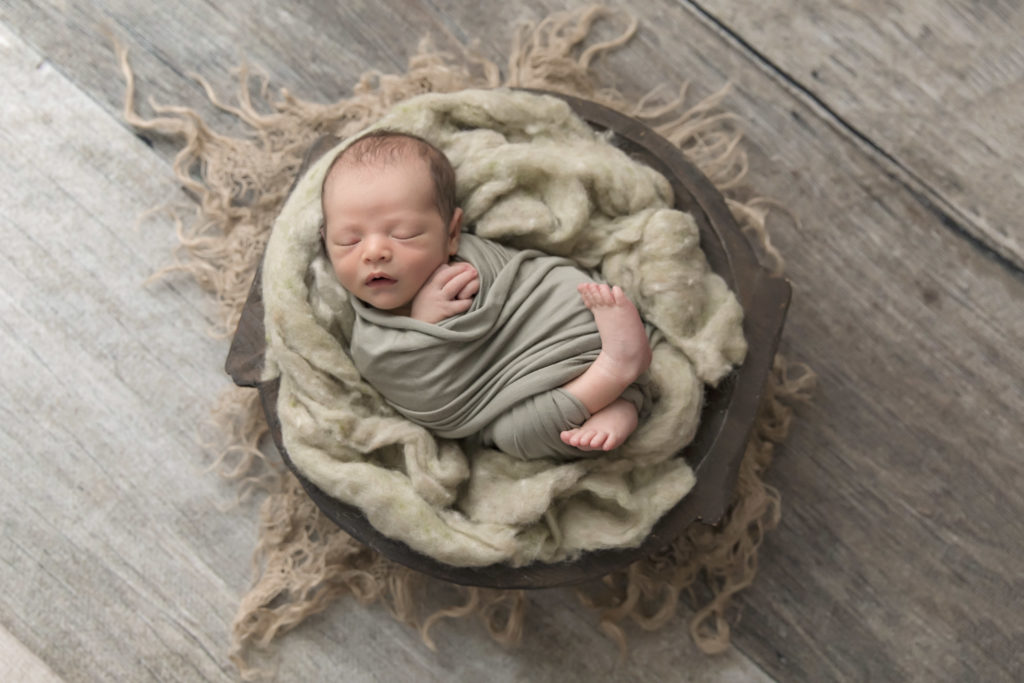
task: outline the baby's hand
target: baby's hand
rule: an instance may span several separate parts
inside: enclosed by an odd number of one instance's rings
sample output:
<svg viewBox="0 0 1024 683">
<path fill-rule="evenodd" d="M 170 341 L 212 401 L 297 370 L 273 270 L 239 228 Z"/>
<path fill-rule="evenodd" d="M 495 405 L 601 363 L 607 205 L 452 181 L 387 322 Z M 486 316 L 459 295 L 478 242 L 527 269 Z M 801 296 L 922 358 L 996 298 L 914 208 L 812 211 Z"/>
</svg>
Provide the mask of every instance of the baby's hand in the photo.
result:
<svg viewBox="0 0 1024 683">
<path fill-rule="evenodd" d="M 412 303 L 410 317 L 427 323 L 436 323 L 458 313 L 464 312 L 470 308 L 473 298 L 479 290 L 479 274 L 473 266 L 463 261 L 452 264 L 443 264 L 438 267 L 416 295 Z"/>
</svg>

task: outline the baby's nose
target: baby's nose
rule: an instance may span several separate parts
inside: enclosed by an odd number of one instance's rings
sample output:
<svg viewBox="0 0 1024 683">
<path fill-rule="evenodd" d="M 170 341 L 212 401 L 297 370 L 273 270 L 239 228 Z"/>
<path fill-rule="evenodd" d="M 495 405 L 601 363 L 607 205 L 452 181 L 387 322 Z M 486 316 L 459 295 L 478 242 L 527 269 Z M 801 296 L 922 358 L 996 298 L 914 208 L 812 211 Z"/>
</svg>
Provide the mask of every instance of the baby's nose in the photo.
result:
<svg viewBox="0 0 1024 683">
<path fill-rule="evenodd" d="M 365 260 L 375 262 L 390 259 L 391 251 L 386 239 L 382 237 L 370 237 L 365 240 L 363 254 Z"/>
</svg>

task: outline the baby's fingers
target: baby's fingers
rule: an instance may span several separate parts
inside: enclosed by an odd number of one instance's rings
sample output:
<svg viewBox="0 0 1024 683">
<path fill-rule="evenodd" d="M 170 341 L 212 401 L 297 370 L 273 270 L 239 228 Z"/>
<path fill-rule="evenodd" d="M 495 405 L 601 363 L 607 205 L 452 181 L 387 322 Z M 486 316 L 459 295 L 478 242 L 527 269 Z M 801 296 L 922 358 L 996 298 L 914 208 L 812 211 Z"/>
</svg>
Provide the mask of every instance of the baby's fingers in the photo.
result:
<svg viewBox="0 0 1024 683">
<path fill-rule="evenodd" d="M 465 299 L 470 299 L 478 293 L 480 286 L 479 278 L 474 273 L 474 276 L 458 293 L 455 298 L 460 300 Z"/>
<path fill-rule="evenodd" d="M 470 307 L 472 303 L 472 299 L 453 299 L 453 300 L 445 302 L 444 306 L 446 317 L 449 317 L 456 314 L 466 312 Z"/>
<path fill-rule="evenodd" d="M 444 263 L 439 266 L 428 279 L 427 283 L 438 289 L 442 288 L 467 267 L 472 267 L 468 264 L 458 263 Z"/>
<path fill-rule="evenodd" d="M 447 298 L 452 299 L 462 299 L 467 297 L 461 296 L 464 289 L 474 281 L 478 281 L 478 275 L 475 269 L 470 266 L 466 269 L 462 269 L 442 286 L 442 291 Z"/>
</svg>

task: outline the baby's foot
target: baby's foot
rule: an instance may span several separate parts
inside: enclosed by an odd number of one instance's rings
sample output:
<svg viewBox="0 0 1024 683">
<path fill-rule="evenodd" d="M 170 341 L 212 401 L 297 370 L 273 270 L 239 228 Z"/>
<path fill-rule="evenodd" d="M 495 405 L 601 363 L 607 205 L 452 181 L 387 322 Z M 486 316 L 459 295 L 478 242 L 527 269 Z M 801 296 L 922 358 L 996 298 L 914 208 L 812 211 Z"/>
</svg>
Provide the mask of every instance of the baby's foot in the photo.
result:
<svg viewBox="0 0 1024 683">
<path fill-rule="evenodd" d="M 638 423 L 637 411 L 634 405 L 624 399 L 618 399 L 603 409 L 594 414 L 578 428 L 561 432 L 560 437 L 564 443 L 584 451 L 598 450 L 609 451 L 620 446 L 635 429 Z"/>
<path fill-rule="evenodd" d="M 602 348 L 599 358 L 595 362 L 604 372 L 622 376 L 625 385 L 632 383 L 649 367 L 651 360 L 651 350 L 643 323 L 636 308 L 620 287 L 596 283 L 582 283 L 577 287 L 584 303 L 593 313 L 600 337 Z"/>
</svg>

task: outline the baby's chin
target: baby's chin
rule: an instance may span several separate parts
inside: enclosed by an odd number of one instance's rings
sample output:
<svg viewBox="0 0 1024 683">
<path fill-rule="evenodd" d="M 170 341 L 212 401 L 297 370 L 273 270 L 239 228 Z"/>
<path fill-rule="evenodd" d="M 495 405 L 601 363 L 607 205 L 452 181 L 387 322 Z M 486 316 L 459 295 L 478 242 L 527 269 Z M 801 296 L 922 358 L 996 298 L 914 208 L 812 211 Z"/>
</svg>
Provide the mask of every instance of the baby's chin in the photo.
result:
<svg viewBox="0 0 1024 683">
<path fill-rule="evenodd" d="M 354 297 L 367 307 L 387 314 L 399 316 L 404 316 L 408 317 L 411 313 L 411 301 L 396 307 L 386 307 L 378 306 L 367 300 L 357 296 Z"/>
</svg>

